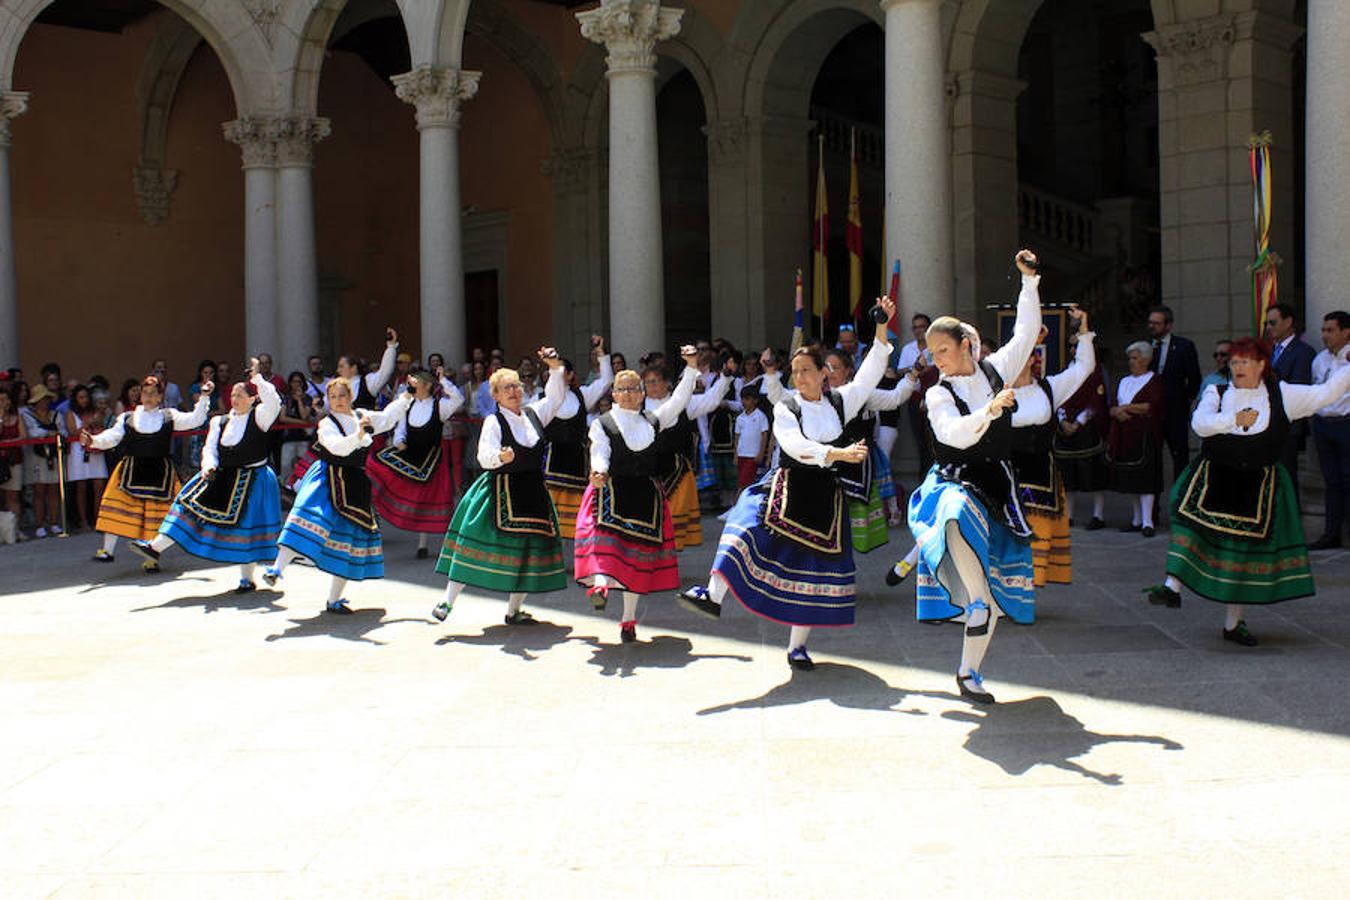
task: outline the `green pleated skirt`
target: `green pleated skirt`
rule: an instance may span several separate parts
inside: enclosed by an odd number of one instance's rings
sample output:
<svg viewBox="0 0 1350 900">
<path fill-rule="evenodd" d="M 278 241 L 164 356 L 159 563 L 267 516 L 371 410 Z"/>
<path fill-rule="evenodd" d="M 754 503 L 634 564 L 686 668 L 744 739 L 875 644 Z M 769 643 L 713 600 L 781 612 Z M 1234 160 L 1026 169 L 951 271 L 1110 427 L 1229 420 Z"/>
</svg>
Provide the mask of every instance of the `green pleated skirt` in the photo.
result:
<svg viewBox="0 0 1350 900">
<path fill-rule="evenodd" d="M 554 522 L 554 536 L 506 531 L 498 527 L 494 499 L 494 474 L 485 471 L 470 487 L 458 505 L 444 539 L 436 570 L 454 580 L 480 589 L 504 592 L 538 593 L 565 589 L 568 584 L 561 541 L 557 534 L 556 512 L 550 512 Z"/>
</svg>

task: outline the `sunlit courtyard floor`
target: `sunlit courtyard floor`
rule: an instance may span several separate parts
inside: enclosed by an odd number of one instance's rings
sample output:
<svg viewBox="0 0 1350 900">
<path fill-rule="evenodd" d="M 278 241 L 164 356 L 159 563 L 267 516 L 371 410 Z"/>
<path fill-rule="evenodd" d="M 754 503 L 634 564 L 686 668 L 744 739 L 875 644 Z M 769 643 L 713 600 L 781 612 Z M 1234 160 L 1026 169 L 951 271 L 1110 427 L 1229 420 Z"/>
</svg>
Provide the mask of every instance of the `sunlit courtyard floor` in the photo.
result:
<svg viewBox="0 0 1350 900">
<path fill-rule="evenodd" d="M 92 535 L 0 548 L 0 897 L 628 897 L 687 898 L 1102 897 L 1342 897 L 1350 880 L 1350 699 L 1350 554 L 1317 554 L 1318 597 L 1251 612 L 1261 647 L 1247 650 L 1221 641 L 1222 609 L 1189 595 L 1180 611 L 1148 607 L 1139 589 L 1160 579 L 1167 538 L 1073 530 L 1075 585 L 1043 590 L 1035 627 L 1000 626 L 984 669 L 999 706 L 975 709 L 955 695 L 960 628 L 915 623 L 912 582 L 889 591 L 881 577 L 909 537 L 893 530 L 891 546 L 860 558 L 858 627 L 814 634 L 815 673 L 791 673 L 784 661 L 786 629 L 730 607 L 719 624 L 693 618 L 664 596 L 643 601 L 638 644 L 619 644 L 617 609 L 594 615 L 579 589 L 532 599 L 536 628 L 503 626 L 504 598 L 467 592 L 444 625 L 428 616 L 444 585 L 406 533 L 387 536 L 388 579 L 351 587 L 355 616 L 324 615 L 325 576 L 294 567 L 279 593 L 231 594 L 236 572 L 170 552 L 163 575 L 145 576 L 125 548 L 110 567 L 91 563 Z M 687 582 L 705 575 L 719 523 L 708 517 L 704 549 L 681 556 Z"/>
</svg>

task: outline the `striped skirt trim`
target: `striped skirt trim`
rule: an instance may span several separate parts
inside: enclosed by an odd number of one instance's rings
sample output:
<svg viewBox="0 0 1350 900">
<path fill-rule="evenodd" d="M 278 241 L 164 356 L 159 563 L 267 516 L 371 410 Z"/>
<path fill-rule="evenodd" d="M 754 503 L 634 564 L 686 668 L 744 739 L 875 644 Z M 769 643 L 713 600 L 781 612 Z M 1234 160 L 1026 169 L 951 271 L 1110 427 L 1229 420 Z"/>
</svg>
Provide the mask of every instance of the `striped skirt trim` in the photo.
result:
<svg viewBox="0 0 1350 900">
<path fill-rule="evenodd" d="M 133 497 L 120 488 L 121 474 L 127 461 L 121 460 L 109 477 L 102 496 L 95 527 L 97 531 L 130 539 L 150 540 L 154 538 L 172 506 L 171 500 L 143 500 Z M 173 474 L 170 496 L 176 496 L 182 487 L 178 477 Z"/>
</svg>

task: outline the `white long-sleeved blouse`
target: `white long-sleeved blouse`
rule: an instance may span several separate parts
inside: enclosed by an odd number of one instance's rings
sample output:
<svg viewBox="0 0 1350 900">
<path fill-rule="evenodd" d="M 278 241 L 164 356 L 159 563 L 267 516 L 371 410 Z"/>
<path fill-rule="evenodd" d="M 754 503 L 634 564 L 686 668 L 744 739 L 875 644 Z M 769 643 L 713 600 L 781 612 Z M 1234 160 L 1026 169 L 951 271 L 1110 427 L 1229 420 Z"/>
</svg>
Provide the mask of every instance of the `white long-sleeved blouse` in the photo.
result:
<svg viewBox="0 0 1350 900">
<path fill-rule="evenodd" d="M 1049 422 L 1057 409 L 1082 386 L 1096 367 L 1094 343 L 1095 334 L 1090 332 L 1079 335 L 1079 348 L 1069 366 L 1059 373 L 1046 377 L 1053 399 L 1053 407 L 1038 383 L 1034 382 L 1015 389 L 1017 408 L 1012 415 L 1013 428 L 1029 427 Z"/>
<path fill-rule="evenodd" d="M 417 400 L 411 392 L 404 392 L 410 399 L 407 414 L 399 420 L 394 430 L 393 444 L 398 445 L 406 443 L 408 426 L 419 427 L 428 424 L 434 411 L 442 423 L 448 421 L 464 404 L 464 395 L 447 377 L 442 377 L 440 383 L 444 394 L 439 399 L 431 397 Z"/>
<path fill-rule="evenodd" d="M 585 405 L 585 410 L 580 409 L 580 404 L 573 392 L 568 389 L 556 416 L 560 419 L 571 419 L 580 413 L 589 412 L 609 390 L 613 382 L 613 368 L 608 354 L 602 354 L 599 360 L 599 375 L 595 380 L 578 388 Z"/>
<path fill-rule="evenodd" d="M 527 448 L 535 446 L 542 438 L 542 434 L 533 427 L 525 413 L 526 408 L 532 410 L 544 428 L 555 417 L 567 392 L 565 387 L 562 366 L 551 368 L 549 377 L 545 385 L 543 398 L 522 406 L 520 413 L 515 413 L 499 405 L 496 410 L 506 419 L 516 443 Z M 477 458 L 481 469 L 490 470 L 501 467 L 502 436 L 499 420 L 495 414 L 484 418 L 478 444 Z"/>
<path fill-rule="evenodd" d="M 832 464 L 826 459 L 831 443 L 842 434 L 842 426 L 833 406 L 824 396 L 815 401 L 807 401 L 798 395 L 796 399 L 801 413 L 801 424 L 783 402 L 775 403 L 773 414 L 773 431 L 781 451 L 788 454 L 800 463 L 825 467 Z M 873 343 L 852 382 L 833 390 L 842 398 L 845 423 L 856 417 L 870 400 L 885 371 L 891 345 L 878 341 Z"/>
<path fill-rule="evenodd" d="M 361 428 L 357 417 L 350 413 L 331 413 L 318 421 L 317 440 L 329 452 L 335 456 L 345 457 L 372 443 L 373 435 L 367 433 Z M 406 412 L 411 396 L 405 393 L 394 399 L 382 411 L 368 410 L 364 411 L 373 429 L 374 434 L 384 433 L 394 428 Z M 334 419 L 343 426 L 340 431 Z"/>
<path fill-rule="evenodd" d="M 1240 436 L 1253 436 L 1264 432 L 1270 425 L 1270 406 L 1266 386 L 1262 384 L 1254 388 L 1240 388 L 1235 385 L 1228 386 L 1221 399 L 1215 385 L 1207 386 L 1191 418 L 1192 429 L 1202 438 L 1225 434 Z M 1350 366 L 1345 366 L 1335 372 L 1325 383 L 1316 385 L 1301 385 L 1282 382 L 1278 384 L 1287 418 L 1293 420 L 1310 416 L 1322 408 L 1343 398 L 1350 390 Z M 1236 413 L 1249 408 L 1258 414 L 1255 423 L 1245 430 L 1236 424 Z"/>
<path fill-rule="evenodd" d="M 646 410 L 654 416 L 660 429 L 665 429 L 673 426 L 688 403 L 698 376 L 697 368 L 686 367 L 674 391 L 660 402 L 648 398 L 645 402 Z M 631 451 L 642 451 L 655 441 L 656 431 L 648 421 L 635 410 L 631 411 L 615 405 L 610 411 L 625 443 Z M 595 472 L 608 473 L 612 450 L 610 437 L 598 418 L 589 427 L 591 470 Z"/>
<path fill-rule="evenodd" d="M 277 419 L 281 408 L 280 398 L 272 383 L 260 374 L 255 374 L 250 381 L 257 387 L 259 402 L 247 412 L 240 414 L 231 409 L 226 415 L 212 418 L 201 454 L 201 472 L 213 471 L 219 467 L 219 447 L 233 447 L 243 439 L 250 416 L 254 417 L 260 430 L 267 431 Z M 254 465 L 264 465 L 268 461 L 264 459 Z"/>
<path fill-rule="evenodd" d="M 969 415 L 961 415 L 950 392 L 940 384 L 934 385 L 924 394 L 929 418 L 938 442 L 957 449 L 964 449 L 977 444 L 999 413 L 991 414 L 990 404 L 994 398 L 992 387 L 980 366 L 976 365 L 973 375 L 945 376 L 942 380 L 948 383 L 970 410 Z M 1021 371 L 1035 346 L 1042 325 L 1038 288 L 1040 275 L 1023 275 L 1012 336 L 1004 346 L 986 358 L 1007 385 L 1014 381 Z"/>
<path fill-rule="evenodd" d="M 173 420 L 173 431 L 185 431 L 198 428 L 206 421 L 212 395 L 200 395 L 191 411 L 186 412 L 162 406 L 154 410 L 147 410 L 140 405 L 129 415 L 118 416 L 111 427 L 92 437 L 92 449 L 106 450 L 118 445 L 124 437 L 126 424 L 128 419 L 133 430 L 143 434 L 153 434 L 162 429 L 165 416 Z"/>
</svg>

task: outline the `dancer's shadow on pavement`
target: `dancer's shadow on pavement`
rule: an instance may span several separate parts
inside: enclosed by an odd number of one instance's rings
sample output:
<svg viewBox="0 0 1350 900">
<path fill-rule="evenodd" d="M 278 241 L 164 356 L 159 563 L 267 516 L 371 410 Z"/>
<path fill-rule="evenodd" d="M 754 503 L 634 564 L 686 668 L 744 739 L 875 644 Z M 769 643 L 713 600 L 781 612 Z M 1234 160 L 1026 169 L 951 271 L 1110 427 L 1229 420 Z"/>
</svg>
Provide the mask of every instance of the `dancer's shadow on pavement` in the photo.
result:
<svg viewBox="0 0 1350 900">
<path fill-rule="evenodd" d="M 181 584 L 189 582 L 211 583 L 212 579 L 204 576 L 180 575 L 166 579 L 163 573 L 146 573 L 137 568 L 131 570 L 107 573 L 107 577 L 95 581 L 91 581 L 75 593 L 80 595 L 95 592 L 107 588 L 125 587 L 131 581 L 147 588 L 170 582 Z"/>
<path fill-rule="evenodd" d="M 497 625 L 486 627 L 480 635 L 447 635 L 436 640 L 436 645 L 459 644 L 492 647 L 497 647 L 504 653 L 529 661 L 537 660 L 539 655 L 565 643 L 577 641 L 593 645 L 599 640 L 595 637 L 573 636 L 573 627 L 557 625 L 543 620 L 537 620 L 535 625 Z"/>
<path fill-rule="evenodd" d="M 824 699 L 842 708 L 896 712 L 911 715 L 927 715 L 922 710 L 896 708 L 909 696 L 919 696 L 950 700 L 960 699 L 950 692 L 912 691 L 894 687 L 883 679 L 866 670 L 854 666 L 836 663 L 816 663 L 813 671 L 793 671 L 789 680 L 758 697 L 699 710 L 698 715 L 712 715 L 738 709 L 753 709 L 801 704 Z"/>
<path fill-rule="evenodd" d="M 692 652 L 692 641 L 686 638 L 669 636 L 657 636 L 650 640 L 632 643 L 602 644 L 596 641 L 589 664 L 600 668 L 600 675 L 607 676 L 631 677 L 636 674 L 638 669 L 680 669 L 700 660 L 718 659 L 751 662 L 752 658 L 748 656 L 729 654 L 696 654 Z"/>
<path fill-rule="evenodd" d="M 278 592 L 263 590 L 237 595 L 232 588 L 220 594 L 181 597 L 160 604 L 134 608 L 130 612 L 152 611 L 150 610 L 201 608 L 204 614 L 210 614 L 225 609 L 247 612 L 271 613 L 285 611 L 286 608 L 276 602 L 282 595 Z"/>
<path fill-rule="evenodd" d="M 1123 784 L 1122 774 L 1095 772 L 1075 760 L 1100 745 L 1114 743 L 1142 743 L 1155 744 L 1167 750 L 1182 750 L 1181 744 L 1161 736 L 1104 734 L 1090 731 L 1078 720 L 1064 711 L 1054 699 L 1042 696 L 980 708 L 980 713 L 969 711 L 951 711 L 943 713 L 943 717 L 951 720 L 974 723 L 978 726 L 967 736 L 964 747 L 968 752 L 998 764 L 1008 775 L 1021 776 L 1037 765 L 1049 765 L 1109 785 Z"/>
<path fill-rule="evenodd" d="M 336 614 L 323 611 L 310 619 L 289 619 L 292 625 L 280 634 L 268 635 L 264 640 L 271 642 L 283 639 L 326 636 L 356 642 L 365 642 L 384 647 L 385 642 L 372 639 L 367 634 L 387 625 L 404 622 L 425 622 L 422 618 L 383 619 L 387 611 L 382 608 L 354 609 L 351 614 Z"/>
</svg>

